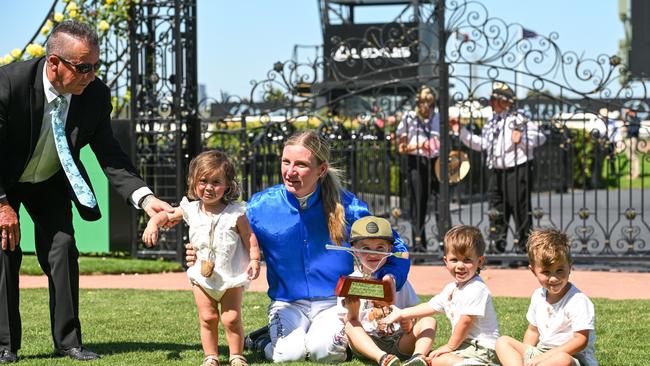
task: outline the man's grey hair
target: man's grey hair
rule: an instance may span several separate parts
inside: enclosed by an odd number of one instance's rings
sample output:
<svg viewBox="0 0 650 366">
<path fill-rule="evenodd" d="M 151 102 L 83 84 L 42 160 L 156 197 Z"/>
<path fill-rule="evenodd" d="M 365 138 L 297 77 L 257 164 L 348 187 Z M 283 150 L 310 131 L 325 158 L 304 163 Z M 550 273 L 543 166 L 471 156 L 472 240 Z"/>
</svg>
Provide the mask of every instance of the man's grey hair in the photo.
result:
<svg viewBox="0 0 650 366">
<path fill-rule="evenodd" d="M 83 42 L 92 47 L 99 47 L 99 40 L 97 32 L 92 27 L 87 24 L 72 20 L 67 20 L 57 25 L 52 32 L 46 44 L 46 53 L 48 56 L 52 54 L 65 54 L 67 47 L 65 38 L 60 35 L 65 34 Z"/>
</svg>

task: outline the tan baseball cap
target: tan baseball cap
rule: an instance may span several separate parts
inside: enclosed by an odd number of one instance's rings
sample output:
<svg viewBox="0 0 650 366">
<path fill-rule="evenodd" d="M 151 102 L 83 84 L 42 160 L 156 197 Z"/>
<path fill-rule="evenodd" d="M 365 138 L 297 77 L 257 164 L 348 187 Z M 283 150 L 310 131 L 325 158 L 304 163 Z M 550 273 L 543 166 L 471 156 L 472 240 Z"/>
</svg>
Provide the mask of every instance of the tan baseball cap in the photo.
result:
<svg viewBox="0 0 650 366">
<path fill-rule="evenodd" d="M 352 243 L 359 240 L 371 238 L 377 238 L 387 240 L 391 243 L 393 243 L 394 239 L 390 222 L 386 219 L 374 216 L 366 216 L 355 221 L 351 228 L 350 239 L 350 243 Z"/>
</svg>

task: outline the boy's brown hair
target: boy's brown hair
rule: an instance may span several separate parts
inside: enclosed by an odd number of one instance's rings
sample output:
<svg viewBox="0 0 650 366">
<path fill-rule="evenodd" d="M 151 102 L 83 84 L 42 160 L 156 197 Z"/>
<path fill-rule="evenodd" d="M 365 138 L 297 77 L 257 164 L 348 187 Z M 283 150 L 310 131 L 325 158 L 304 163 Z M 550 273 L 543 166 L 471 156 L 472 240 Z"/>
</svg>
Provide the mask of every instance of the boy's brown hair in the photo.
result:
<svg viewBox="0 0 650 366">
<path fill-rule="evenodd" d="M 195 187 L 201 178 L 209 173 L 218 172 L 222 172 L 226 182 L 227 188 L 221 200 L 227 204 L 236 201 L 240 195 L 240 189 L 236 177 L 236 172 L 234 166 L 225 153 L 215 150 L 209 150 L 201 153 L 191 160 L 189 167 L 187 196 L 191 199 L 198 199 L 195 193 Z"/>
<path fill-rule="evenodd" d="M 529 263 L 531 267 L 539 265 L 543 268 L 547 268 L 554 264 L 563 261 L 571 265 L 572 261 L 570 241 L 567 234 L 555 228 L 545 228 L 532 230 L 527 242 Z"/>
<path fill-rule="evenodd" d="M 467 256 L 474 252 L 479 256 L 483 256 L 485 251 L 486 245 L 482 235 L 479 229 L 473 226 L 465 225 L 455 225 L 447 232 L 444 238 L 444 251 L 446 256 L 451 251 L 458 255 Z"/>
</svg>

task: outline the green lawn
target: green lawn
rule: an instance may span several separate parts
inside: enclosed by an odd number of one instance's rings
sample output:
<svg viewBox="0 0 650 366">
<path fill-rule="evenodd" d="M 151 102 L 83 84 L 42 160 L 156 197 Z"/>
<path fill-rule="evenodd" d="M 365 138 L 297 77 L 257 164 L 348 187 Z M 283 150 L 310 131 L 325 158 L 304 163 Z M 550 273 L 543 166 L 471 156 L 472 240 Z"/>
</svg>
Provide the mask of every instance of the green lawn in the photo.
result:
<svg viewBox="0 0 650 366">
<path fill-rule="evenodd" d="M 130 274 L 137 273 L 141 274 L 154 273 L 184 271 L 180 263 L 154 259 L 148 260 L 124 258 L 117 258 L 97 256 L 81 256 L 79 260 L 80 274 L 84 275 L 103 274 Z M 35 255 L 24 255 L 21 266 L 20 273 L 24 275 L 42 275 L 43 273 L 39 265 Z"/>
<path fill-rule="evenodd" d="M 199 339 L 196 310 L 190 291 L 97 290 L 81 290 L 81 317 L 85 344 L 104 356 L 91 365 L 199 365 L 203 357 Z M 595 299 L 597 318 L 597 356 L 601 365 L 616 366 L 646 365 L 650 355 L 646 337 L 650 332 L 650 324 L 646 317 L 650 312 L 650 301 L 625 300 L 621 301 Z M 46 289 L 28 289 L 21 291 L 21 312 L 23 316 L 23 347 L 19 354 L 22 358 L 19 365 L 79 365 L 79 362 L 61 358 L 51 358 L 52 349 Z M 496 298 L 495 303 L 499 317 L 502 333 L 520 338 L 526 328 L 525 315 L 528 299 Z M 268 299 L 264 293 L 245 293 L 243 315 L 245 328 L 247 332 L 265 324 Z M 441 344 L 449 335 L 450 328 L 447 319 L 437 317 L 441 325 L 436 344 Z M 222 331 L 219 339 L 223 365 L 227 365 L 227 346 Z M 357 360 L 342 364 L 346 366 L 360 366 L 367 363 Z M 248 354 L 251 363 L 267 363 L 262 359 Z M 307 362 L 300 362 L 293 365 L 307 365 Z"/>
</svg>

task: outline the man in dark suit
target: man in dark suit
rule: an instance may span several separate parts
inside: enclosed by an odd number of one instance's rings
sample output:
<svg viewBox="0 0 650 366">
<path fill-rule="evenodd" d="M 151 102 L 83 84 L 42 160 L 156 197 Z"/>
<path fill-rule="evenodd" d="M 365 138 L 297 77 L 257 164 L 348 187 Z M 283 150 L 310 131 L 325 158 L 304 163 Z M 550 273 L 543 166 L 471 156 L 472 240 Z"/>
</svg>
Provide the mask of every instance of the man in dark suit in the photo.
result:
<svg viewBox="0 0 650 366">
<path fill-rule="evenodd" d="M 16 362 L 21 340 L 21 323 L 19 311 L 19 273 L 22 257 L 18 216 L 19 209 L 22 204 L 34 222 L 37 259 L 48 279 L 50 296 L 51 331 L 57 354 L 79 360 L 92 360 L 100 357 L 82 345 L 78 306 L 79 278 L 78 257 L 72 221 L 72 200 L 83 219 L 90 221 L 98 220 L 101 215 L 90 187 L 87 174 L 79 159 L 80 149 L 89 144 L 111 184 L 126 201 L 146 211 L 150 216 L 162 210 L 172 210 L 168 204 L 156 198 L 141 178 L 113 135 L 110 124 L 111 105 L 109 88 L 94 76 L 100 59 L 97 33 L 90 26 L 74 21 L 66 21 L 55 27 L 47 43 L 47 55 L 42 58 L 10 64 L 0 68 L 0 225 L 2 248 L 0 259 L 0 363 Z M 92 199 L 86 200 L 77 188 L 81 184 Z M 61 146 L 62 142 L 68 149 L 67 156 Z M 67 167 L 62 168 L 61 160 Z"/>
</svg>

